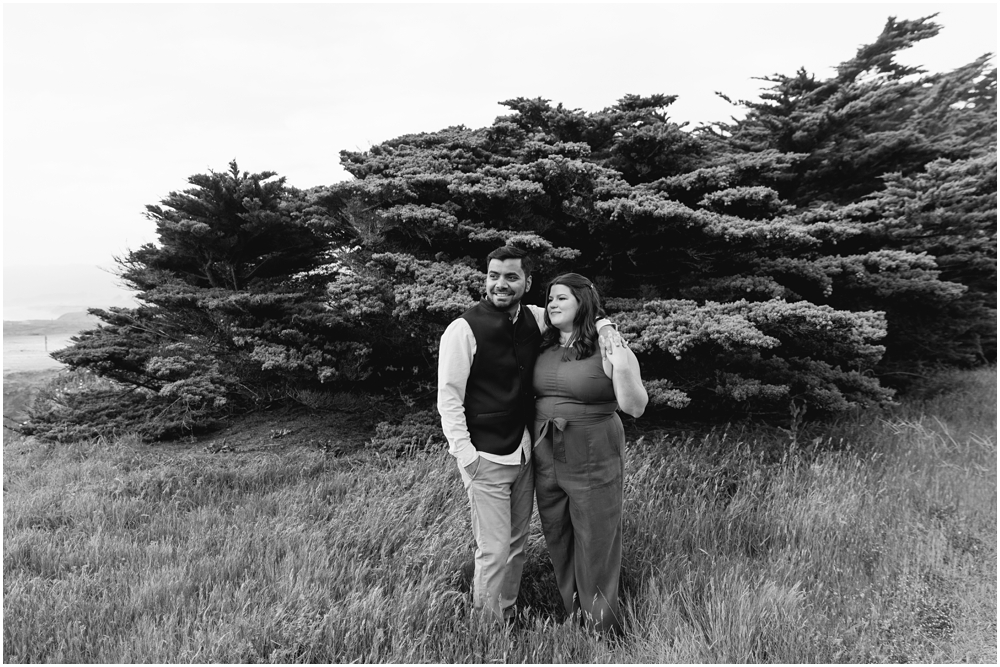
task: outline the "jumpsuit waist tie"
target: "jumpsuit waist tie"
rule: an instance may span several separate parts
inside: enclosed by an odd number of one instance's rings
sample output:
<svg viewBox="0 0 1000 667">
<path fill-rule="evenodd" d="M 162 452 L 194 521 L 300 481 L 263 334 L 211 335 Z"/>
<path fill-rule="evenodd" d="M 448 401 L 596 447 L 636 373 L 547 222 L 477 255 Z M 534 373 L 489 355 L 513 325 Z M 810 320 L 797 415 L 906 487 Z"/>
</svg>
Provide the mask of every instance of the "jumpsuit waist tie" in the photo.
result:
<svg viewBox="0 0 1000 667">
<path fill-rule="evenodd" d="M 565 444 L 563 436 L 567 423 L 566 418 L 552 418 L 544 421 L 538 437 L 533 444 L 533 448 L 548 437 L 551 438 L 554 458 L 561 462 L 566 462 L 565 451 Z"/>
<path fill-rule="evenodd" d="M 536 417 L 536 426 L 539 434 L 533 444 L 533 448 L 547 439 L 551 440 L 554 459 L 561 462 L 566 462 L 566 455 L 564 433 L 570 422 L 564 417 L 544 417 L 539 413 Z M 575 423 L 583 425 L 591 425 L 600 423 L 612 418 L 617 408 L 617 402 L 611 402 L 601 406 L 606 406 L 606 410 L 601 410 L 573 415 L 572 418 Z"/>
</svg>

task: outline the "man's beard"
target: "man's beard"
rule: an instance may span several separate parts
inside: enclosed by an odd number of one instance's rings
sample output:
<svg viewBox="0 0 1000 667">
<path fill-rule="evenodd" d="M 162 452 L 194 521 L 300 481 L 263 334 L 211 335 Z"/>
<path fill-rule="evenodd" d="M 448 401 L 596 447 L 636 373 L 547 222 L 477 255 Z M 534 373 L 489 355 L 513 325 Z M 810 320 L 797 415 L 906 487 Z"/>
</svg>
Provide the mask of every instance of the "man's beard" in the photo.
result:
<svg viewBox="0 0 1000 667">
<path fill-rule="evenodd" d="M 523 296 L 524 295 L 517 295 L 516 292 L 510 291 L 502 294 L 502 298 L 508 300 L 498 304 L 496 290 L 487 293 L 487 299 L 495 306 L 499 308 L 509 309 L 517 306 Z"/>
</svg>

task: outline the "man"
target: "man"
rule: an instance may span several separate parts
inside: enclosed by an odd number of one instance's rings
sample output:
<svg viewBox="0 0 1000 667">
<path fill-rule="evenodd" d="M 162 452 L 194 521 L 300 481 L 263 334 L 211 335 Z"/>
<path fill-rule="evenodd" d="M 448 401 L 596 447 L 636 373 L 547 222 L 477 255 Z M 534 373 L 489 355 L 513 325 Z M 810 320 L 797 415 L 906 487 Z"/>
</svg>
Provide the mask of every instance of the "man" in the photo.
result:
<svg viewBox="0 0 1000 667">
<path fill-rule="evenodd" d="M 519 588 L 532 510 L 534 486 L 529 425 L 534 415 L 533 371 L 544 325 L 544 309 L 532 305 L 521 306 L 522 297 L 531 289 L 533 261 L 529 254 L 520 248 L 507 246 L 496 249 L 487 257 L 486 297 L 449 325 L 441 338 L 438 374 L 438 408 L 451 454 L 455 457 L 469 500 L 476 546 L 473 597 L 474 607 L 500 619 L 512 619 Z M 611 323 L 601 319 L 599 329 Z"/>
</svg>

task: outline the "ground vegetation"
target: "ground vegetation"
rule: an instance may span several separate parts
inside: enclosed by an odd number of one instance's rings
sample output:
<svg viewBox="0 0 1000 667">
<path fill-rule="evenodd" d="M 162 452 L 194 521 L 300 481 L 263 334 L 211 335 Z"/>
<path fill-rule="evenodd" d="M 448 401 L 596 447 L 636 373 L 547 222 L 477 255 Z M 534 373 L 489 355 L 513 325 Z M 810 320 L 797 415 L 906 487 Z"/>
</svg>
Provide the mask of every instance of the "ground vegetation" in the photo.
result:
<svg viewBox="0 0 1000 667">
<path fill-rule="evenodd" d="M 517 624 L 506 631 L 480 624 L 470 610 L 473 548 L 467 506 L 457 470 L 439 438 L 430 448 L 398 448 L 394 433 L 383 433 L 383 447 L 340 448 L 347 424 L 312 429 L 302 416 L 245 422 L 200 443 L 146 444 L 134 436 L 49 445 L 8 431 L 4 432 L 3 651 L 4 663 L 495 663 L 996 663 L 996 371 L 982 369 L 941 374 L 887 412 L 861 414 L 787 431 L 754 425 L 627 432 L 622 595 L 626 637 L 616 644 L 591 636 L 564 619 L 537 518 L 533 519 Z"/>
</svg>

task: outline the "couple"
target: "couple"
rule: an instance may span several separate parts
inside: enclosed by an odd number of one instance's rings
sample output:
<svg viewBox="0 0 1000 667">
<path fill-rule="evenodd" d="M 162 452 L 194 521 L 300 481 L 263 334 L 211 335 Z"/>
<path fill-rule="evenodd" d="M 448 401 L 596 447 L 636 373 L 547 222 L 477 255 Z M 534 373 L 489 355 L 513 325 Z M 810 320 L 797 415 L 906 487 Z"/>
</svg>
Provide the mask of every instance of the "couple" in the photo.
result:
<svg viewBox="0 0 1000 667">
<path fill-rule="evenodd" d="M 513 618 L 536 491 L 540 519 L 566 613 L 581 611 L 588 628 L 619 633 L 618 581 L 621 566 L 624 432 L 616 408 L 640 417 L 648 401 L 635 356 L 604 317 L 594 284 L 578 274 L 563 274 L 548 286 L 545 309 L 519 303 L 531 286 L 532 259 L 525 250 L 505 245 L 487 256 L 486 298 L 450 324 L 441 338 L 438 380 L 438 407 L 451 454 L 456 458 L 470 504 L 476 548 L 473 588 L 474 606 L 499 618 Z"/>
</svg>

